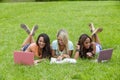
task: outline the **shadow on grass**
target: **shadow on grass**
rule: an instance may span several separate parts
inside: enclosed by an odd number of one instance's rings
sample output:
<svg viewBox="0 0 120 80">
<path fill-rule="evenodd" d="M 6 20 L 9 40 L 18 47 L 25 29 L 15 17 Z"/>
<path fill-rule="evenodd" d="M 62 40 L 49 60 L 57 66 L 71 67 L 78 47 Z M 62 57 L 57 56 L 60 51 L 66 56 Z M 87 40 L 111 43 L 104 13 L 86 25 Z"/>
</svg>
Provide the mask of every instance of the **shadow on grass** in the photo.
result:
<svg viewBox="0 0 120 80">
<path fill-rule="evenodd" d="M 83 80 L 83 76 L 82 78 L 81 74 L 76 74 L 72 76 L 72 79 L 75 80 Z"/>
</svg>

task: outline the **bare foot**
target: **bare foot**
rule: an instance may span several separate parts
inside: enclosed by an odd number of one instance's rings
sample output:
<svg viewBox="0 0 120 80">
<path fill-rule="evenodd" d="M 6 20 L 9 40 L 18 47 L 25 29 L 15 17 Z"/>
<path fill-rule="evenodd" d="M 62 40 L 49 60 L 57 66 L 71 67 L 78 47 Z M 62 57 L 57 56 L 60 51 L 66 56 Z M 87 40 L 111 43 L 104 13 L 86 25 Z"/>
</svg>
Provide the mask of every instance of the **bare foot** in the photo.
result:
<svg viewBox="0 0 120 80">
<path fill-rule="evenodd" d="M 93 33 L 90 35 L 94 36 L 93 35 L 98 33 L 101 32 L 102 32 L 103 28 L 99 28 L 95 29 Z"/>
<path fill-rule="evenodd" d="M 95 29 L 94 25 L 92 24 L 94 23 L 90 23 L 89 26 L 92 33 Z"/>
<path fill-rule="evenodd" d="M 34 36 L 35 35 L 35 31 L 38 29 L 38 25 L 35 25 L 32 30 L 30 34 Z"/>
<path fill-rule="evenodd" d="M 29 35 L 30 33 L 30 29 L 24 24 L 19 25 L 22 27 L 20 28 L 23 28 Z"/>
</svg>

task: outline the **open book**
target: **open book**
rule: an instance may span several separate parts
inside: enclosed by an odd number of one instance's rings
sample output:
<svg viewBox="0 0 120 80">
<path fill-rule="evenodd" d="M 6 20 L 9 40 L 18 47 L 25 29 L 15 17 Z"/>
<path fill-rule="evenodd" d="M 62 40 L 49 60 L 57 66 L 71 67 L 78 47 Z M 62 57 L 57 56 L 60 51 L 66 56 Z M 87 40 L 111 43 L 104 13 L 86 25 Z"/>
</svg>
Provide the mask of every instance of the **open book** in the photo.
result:
<svg viewBox="0 0 120 80">
<path fill-rule="evenodd" d="M 64 63 L 76 63 L 77 61 L 75 59 L 71 58 L 65 58 L 62 60 L 57 60 L 57 58 L 51 58 L 50 64 L 51 62 L 51 64 L 55 63 L 59 64 Z"/>
</svg>

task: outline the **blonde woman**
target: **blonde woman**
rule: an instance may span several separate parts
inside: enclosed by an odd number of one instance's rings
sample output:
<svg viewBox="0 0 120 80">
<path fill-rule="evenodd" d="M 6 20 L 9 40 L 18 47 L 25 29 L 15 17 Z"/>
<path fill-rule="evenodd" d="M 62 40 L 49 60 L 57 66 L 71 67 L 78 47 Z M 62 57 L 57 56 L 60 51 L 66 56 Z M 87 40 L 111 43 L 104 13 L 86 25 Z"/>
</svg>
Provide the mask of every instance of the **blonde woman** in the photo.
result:
<svg viewBox="0 0 120 80">
<path fill-rule="evenodd" d="M 54 40 L 52 43 L 52 56 L 56 58 L 58 59 L 56 60 L 62 60 L 64 58 L 70 58 L 72 56 L 73 50 L 73 43 L 69 40 L 68 39 L 68 34 L 66 30 L 62 29 L 60 29 L 57 34 L 57 40 Z"/>
</svg>

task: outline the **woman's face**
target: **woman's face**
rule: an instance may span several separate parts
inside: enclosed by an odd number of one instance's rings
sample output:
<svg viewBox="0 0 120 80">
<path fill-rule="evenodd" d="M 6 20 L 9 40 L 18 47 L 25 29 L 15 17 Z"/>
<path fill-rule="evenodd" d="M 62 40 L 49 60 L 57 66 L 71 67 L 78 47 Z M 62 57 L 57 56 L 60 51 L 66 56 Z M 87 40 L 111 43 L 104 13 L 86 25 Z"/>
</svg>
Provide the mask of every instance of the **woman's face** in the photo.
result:
<svg viewBox="0 0 120 80">
<path fill-rule="evenodd" d="M 42 37 L 40 37 L 38 41 L 39 46 L 40 48 L 44 48 L 45 46 L 44 38 Z"/>
<path fill-rule="evenodd" d="M 85 43 L 83 43 L 85 48 L 88 49 L 89 49 L 90 45 L 91 45 L 90 40 L 88 37 L 84 42 Z"/>
<path fill-rule="evenodd" d="M 61 37 L 59 36 L 57 37 L 58 43 L 58 44 L 62 46 L 63 44 L 64 46 L 64 43 Z"/>
</svg>

